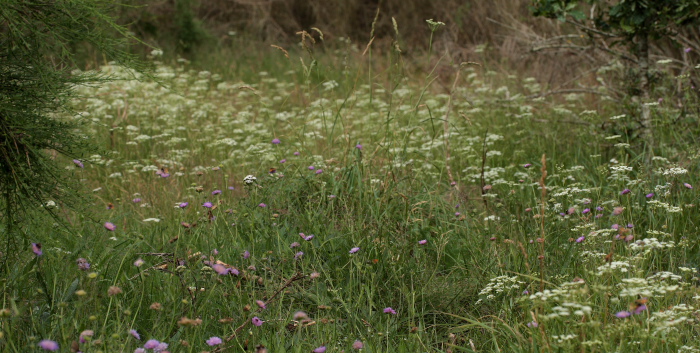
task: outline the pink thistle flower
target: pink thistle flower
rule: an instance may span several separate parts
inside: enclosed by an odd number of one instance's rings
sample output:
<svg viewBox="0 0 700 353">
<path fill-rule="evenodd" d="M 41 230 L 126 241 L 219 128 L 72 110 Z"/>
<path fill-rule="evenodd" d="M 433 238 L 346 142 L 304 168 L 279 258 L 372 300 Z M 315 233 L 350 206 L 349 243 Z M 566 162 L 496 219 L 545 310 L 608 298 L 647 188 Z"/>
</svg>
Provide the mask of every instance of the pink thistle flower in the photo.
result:
<svg viewBox="0 0 700 353">
<path fill-rule="evenodd" d="M 179 208 L 183 208 L 183 209 L 187 207 L 190 204 L 187 202 L 183 202 L 178 205 Z"/>
<path fill-rule="evenodd" d="M 131 335 L 138 340 L 140 340 L 141 339 L 139 334 L 136 330 L 132 329 L 130 331 L 129 329 L 129 334 Z"/>
<path fill-rule="evenodd" d="M 274 138 L 271 142 L 273 143 L 271 144 L 280 144 L 281 142 L 278 138 Z"/>
<path fill-rule="evenodd" d="M 262 309 L 266 309 L 266 305 L 264 301 L 260 300 L 256 300 L 256 304 Z"/>
<path fill-rule="evenodd" d="M 278 162 L 282 164 L 286 163 L 286 159 L 283 159 Z"/>
<path fill-rule="evenodd" d="M 360 150 L 364 149 L 362 148 L 364 147 L 360 144 L 358 144 L 354 147 Z"/>
<path fill-rule="evenodd" d="M 309 235 L 304 237 L 305 242 L 306 241 L 309 241 L 313 239 L 315 236 L 312 234 Z"/>
<path fill-rule="evenodd" d="M 631 313 L 628 311 L 621 311 L 619 312 L 618 312 L 614 315 L 618 318 L 626 318 L 631 316 Z"/>
<path fill-rule="evenodd" d="M 79 160 L 78 159 L 74 159 L 73 162 L 76 166 L 76 167 L 83 168 L 84 168 L 84 164 Z"/>
<path fill-rule="evenodd" d="M 108 230 L 110 231 L 114 231 L 116 228 L 116 227 L 113 223 L 109 222 L 105 222 L 107 223 L 104 223 L 104 227 Z"/>
<path fill-rule="evenodd" d="M 323 169 L 320 169 L 316 170 L 315 174 L 319 174 L 323 173 Z"/>
<path fill-rule="evenodd" d="M 629 189 L 625 189 L 621 191 L 620 194 L 621 195 L 625 195 L 631 193 L 631 190 Z"/>
<path fill-rule="evenodd" d="M 300 152 L 296 151 L 293 153 L 293 155 L 298 156 L 300 155 Z"/>
<path fill-rule="evenodd" d="M 212 191 L 212 195 L 218 195 L 222 193 L 222 191 L 217 189 L 217 190 Z"/>
<path fill-rule="evenodd" d="M 578 243 L 580 243 L 584 241 L 585 240 L 585 236 L 582 236 L 576 239 L 577 244 Z"/>
<path fill-rule="evenodd" d="M 354 247 L 350 249 L 349 253 L 352 254 L 356 253 L 361 249 L 358 247 Z"/>
<path fill-rule="evenodd" d="M 229 273 L 235 276 L 238 276 L 240 273 L 238 269 L 234 268 L 229 268 Z"/>
<path fill-rule="evenodd" d="M 56 351 L 60 348 L 57 342 L 50 340 L 43 340 L 39 342 L 38 346 L 43 349 L 45 350 L 52 351 Z"/>
<path fill-rule="evenodd" d="M 654 193 L 650 193 L 646 195 L 646 198 L 650 198 L 654 197 L 655 194 Z"/>
<path fill-rule="evenodd" d="M 261 203 L 257 206 L 263 208 L 267 207 L 268 206 L 264 203 Z"/>
<path fill-rule="evenodd" d="M 315 170 L 315 167 L 313 166 L 309 166 L 308 169 L 311 170 Z"/>
<path fill-rule="evenodd" d="M 264 321 L 259 318 L 256 316 L 257 317 L 253 317 L 251 321 L 253 325 L 258 326 L 258 327 L 262 325 Z"/>
<path fill-rule="evenodd" d="M 229 270 L 223 265 L 219 264 L 215 264 L 213 265 L 212 266 L 212 270 L 213 268 L 215 272 L 220 275 L 227 275 L 229 274 Z"/>
<path fill-rule="evenodd" d="M 221 338 L 215 336 L 213 337 L 212 337 L 207 340 L 206 341 L 207 345 L 212 346 L 214 346 L 222 344 L 223 342 Z"/>
<path fill-rule="evenodd" d="M 37 256 L 41 256 L 43 254 L 42 249 L 42 247 L 40 243 L 32 243 L 32 249 L 33 253 Z"/>
<path fill-rule="evenodd" d="M 250 252 L 246 250 L 245 250 L 242 255 L 243 257 L 243 259 L 248 259 L 250 256 Z"/>
<path fill-rule="evenodd" d="M 201 206 L 208 208 L 212 208 L 213 206 L 214 205 L 210 202 L 206 202 Z"/>
<path fill-rule="evenodd" d="M 528 168 L 532 166 L 532 164 L 528 163 L 523 165 L 524 168 Z"/>
<path fill-rule="evenodd" d="M 134 203 L 139 203 L 143 200 L 140 198 L 135 198 L 131 201 Z"/>
<path fill-rule="evenodd" d="M 295 248 L 301 245 L 299 242 L 294 242 L 290 244 L 290 248 Z"/>
<path fill-rule="evenodd" d="M 153 349 L 157 347 L 160 343 L 160 342 L 154 339 L 150 339 L 152 340 L 148 340 L 144 345 L 143 348 L 148 349 Z"/>
<path fill-rule="evenodd" d="M 325 346 L 321 346 L 317 348 L 312 351 L 312 353 L 322 353 L 326 352 L 326 348 Z"/>
<path fill-rule="evenodd" d="M 298 260 L 305 254 L 301 251 L 297 252 L 294 256 L 294 259 L 297 260 Z"/>
<path fill-rule="evenodd" d="M 362 341 L 358 340 L 357 340 L 352 344 L 352 348 L 355 350 L 359 350 L 365 347 Z"/>
<path fill-rule="evenodd" d="M 527 323 L 527 326 L 531 328 L 536 328 L 540 325 L 535 321 L 530 321 L 532 322 Z"/>
<path fill-rule="evenodd" d="M 692 185 L 688 183 L 684 183 L 683 185 L 687 188 L 689 189 L 693 189 Z"/>
<path fill-rule="evenodd" d="M 383 312 L 387 314 L 396 315 L 396 312 L 393 308 L 389 307 L 388 307 L 383 309 Z"/>
<path fill-rule="evenodd" d="M 418 241 L 418 244 L 421 245 L 425 245 L 427 244 L 427 240 L 425 239 Z"/>
</svg>

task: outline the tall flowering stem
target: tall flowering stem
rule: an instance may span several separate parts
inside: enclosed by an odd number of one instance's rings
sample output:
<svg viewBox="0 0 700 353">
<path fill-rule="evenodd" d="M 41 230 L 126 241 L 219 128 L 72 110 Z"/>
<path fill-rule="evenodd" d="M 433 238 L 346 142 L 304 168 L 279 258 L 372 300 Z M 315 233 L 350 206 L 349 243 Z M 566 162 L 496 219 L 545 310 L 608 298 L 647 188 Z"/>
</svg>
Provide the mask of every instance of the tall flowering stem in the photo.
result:
<svg viewBox="0 0 700 353">
<path fill-rule="evenodd" d="M 540 292 L 544 291 L 544 273 L 545 269 L 544 265 L 545 249 L 545 218 L 546 196 L 547 192 L 546 190 L 545 181 L 547 176 L 546 161 L 546 154 L 543 154 L 541 161 L 542 166 L 541 169 L 541 177 L 539 181 L 541 189 L 541 202 L 540 221 L 541 235 L 539 243 L 540 243 L 540 253 L 539 257 L 540 271 Z"/>
</svg>

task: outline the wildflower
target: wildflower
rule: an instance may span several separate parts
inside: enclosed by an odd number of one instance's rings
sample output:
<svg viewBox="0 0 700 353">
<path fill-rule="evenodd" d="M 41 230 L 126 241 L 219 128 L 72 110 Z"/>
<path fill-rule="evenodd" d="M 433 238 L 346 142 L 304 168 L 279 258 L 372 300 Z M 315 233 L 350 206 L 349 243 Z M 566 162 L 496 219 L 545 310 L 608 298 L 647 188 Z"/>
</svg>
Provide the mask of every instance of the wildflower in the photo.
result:
<svg viewBox="0 0 700 353">
<path fill-rule="evenodd" d="M 598 214 L 594 217 L 597 218 L 602 218 L 603 216 L 603 214 Z"/>
<path fill-rule="evenodd" d="M 256 316 L 257 317 L 253 317 L 251 321 L 253 325 L 260 327 L 263 323 L 263 321 L 259 318 Z"/>
<path fill-rule="evenodd" d="M 87 261 L 87 260 L 83 258 L 78 258 L 80 259 L 77 259 L 78 268 L 85 271 L 90 269 L 90 265 Z"/>
<path fill-rule="evenodd" d="M 459 212 L 455 212 L 455 216 L 458 217 L 462 214 Z"/>
<path fill-rule="evenodd" d="M 183 208 L 183 209 L 187 207 L 190 204 L 187 202 L 183 202 L 178 205 L 179 208 Z"/>
<path fill-rule="evenodd" d="M 161 352 L 165 351 L 168 347 L 168 344 L 164 342 L 160 342 L 157 347 L 153 348 L 154 352 Z"/>
<path fill-rule="evenodd" d="M 308 168 L 309 170 L 313 170 L 316 168 L 313 166 L 309 166 Z"/>
<path fill-rule="evenodd" d="M 220 264 L 215 264 L 211 266 L 217 274 L 221 275 L 225 275 L 229 274 L 229 270 L 224 266 Z"/>
<path fill-rule="evenodd" d="M 267 207 L 268 206 L 264 203 L 261 203 L 257 206 L 263 208 Z"/>
<path fill-rule="evenodd" d="M 212 191 L 212 195 L 218 195 L 222 193 L 222 191 L 217 189 L 217 190 Z"/>
<path fill-rule="evenodd" d="M 135 198 L 131 201 L 134 203 L 139 203 L 143 200 L 140 198 Z"/>
<path fill-rule="evenodd" d="M 425 239 L 418 241 L 418 244 L 421 245 L 425 245 L 427 244 L 427 240 Z"/>
<path fill-rule="evenodd" d="M 640 305 L 639 305 L 633 310 L 633 314 L 638 315 L 647 310 L 647 306 L 643 304 Z"/>
<path fill-rule="evenodd" d="M 576 208 L 572 207 L 571 207 L 566 211 L 568 212 L 566 213 L 570 215 L 575 213 L 576 212 Z"/>
<path fill-rule="evenodd" d="M 613 210 L 613 211 L 612 215 L 615 216 L 619 215 L 624 211 L 624 207 L 615 207 Z"/>
<path fill-rule="evenodd" d="M 613 224 L 612 226 L 611 224 L 611 229 L 619 230 L 617 229 L 619 229 L 619 225 L 617 224 Z"/>
<path fill-rule="evenodd" d="M 152 340 L 148 340 L 144 345 L 143 348 L 148 349 L 153 349 L 157 347 L 160 343 L 160 342 L 154 339 L 150 339 Z"/>
<path fill-rule="evenodd" d="M 229 273 L 235 276 L 237 276 L 241 273 L 235 268 L 229 268 Z"/>
<path fill-rule="evenodd" d="M 522 293 L 522 295 L 528 295 L 531 293 L 527 290 L 524 290 Z"/>
<path fill-rule="evenodd" d="M 132 329 L 130 331 L 129 329 L 129 334 L 131 335 L 138 340 L 140 340 L 140 336 L 138 332 L 136 330 Z"/>
<path fill-rule="evenodd" d="M 215 337 L 211 337 L 207 340 L 206 341 L 207 345 L 212 346 L 218 345 L 223 343 L 222 339 L 218 337 L 214 336 Z"/>
<path fill-rule="evenodd" d="M 535 321 L 530 321 L 532 322 L 527 323 L 527 326 L 531 328 L 536 328 L 540 325 Z"/>
<path fill-rule="evenodd" d="M 355 350 L 359 350 L 363 348 L 364 346 L 363 342 L 359 340 L 357 340 L 352 344 L 352 348 Z"/>
<path fill-rule="evenodd" d="M 217 249 L 213 249 L 212 252 L 212 254 L 216 256 L 217 254 L 218 256 L 219 252 Z"/>
<path fill-rule="evenodd" d="M 627 228 L 632 228 L 635 226 L 631 223 L 628 223 L 627 226 Z"/>
<path fill-rule="evenodd" d="M 76 167 L 83 168 L 84 168 L 84 164 L 79 160 L 78 159 L 74 159 L 73 162 L 76 166 Z"/>
<path fill-rule="evenodd" d="M 264 301 L 258 300 L 256 300 L 256 304 L 262 309 L 266 309 L 266 305 Z"/>
<path fill-rule="evenodd" d="M 110 286 L 108 290 L 108 295 L 111 296 L 113 296 L 122 293 L 122 289 L 116 286 Z"/>
<path fill-rule="evenodd" d="M 135 349 L 134 353 L 144 353 L 147 351 L 143 348 L 139 348 Z"/>
<path fill-rule="evenodd" d="M 316 170 L 315 174 L 319 174 L 323 173 L 323 170 L 321 169 L 317 169 L 319 170 Z"/>
<path fill-rule="evenodd" d="M 116 228 L 116 227 L 113 223 L 109 222 L 105 222 L 107 223 L 104 223 L 104 227 L 108 230 L 110 231 L 114 231 Z"/>
<path fill-rule="evenodd" d="M 201 206 L 208 208 L 212 208 L 213 206 L 214 205 L 210 202 L 206 202 Z"/>
<path fill-rule="evenodd" d="M 359 144 L 356 144 L 355 148 L 359 149 L 360 150 L 364 149 L 363 148 L 363 147 L 362 145 L 358 143 Z"/>
<path fill-rule="evenodd" d="M 626 318 L 632 315 L 631 314 L 629 311 L 621 311 L 619 312 L 618 312 L 614 315 L 618 318 Z"/>
<path fill-rule="evenodd" d="M 297 260 L 299 260 L 304 254 L 304 253 L 300 251 L 298 252 L 294 255 L 294 259 Z"/>
<path fill-rule="evenodd" d="M 235 187 L 233 186 L 228 186 L 228 190 L 235 190 Z"/>
<path fill-rule="evenodd" d="M 383 309 L 383 312 L 387 314 L 396 315 L 396 312 L 393 308 L 389 307 L 388 307 Z"/>
<path fill-rule="evenodd" d="M 39 342 L 38 346 L 43 349 L 45 350 L 52 351 L 56 351 L 60 348 L 57 342 L 50 340 L 43 340 Z"/>
<path fill-rule="evenodd" d="M 300 154 L 300 152 L 296 151 L 293 153 L 295 156 L 299 156 Z"/>
<path fill-rule="evenodd" d="M 304 237 L 305 242 L 306 241 L 309 241 L 313 239 L 315 236 L 312 234 L 309 235 Z"/>
<path fill-rule="evenodd" d="M 94 331 L 92 330 L 86 330 L 82 332 L 81 333 L 79 337 L 79 341 L 80 343 L 84 343 L 88 340 L 85 338 L 90 337 L 91 337 L 94 335 Z"/>
<path fill-rule="evenodd" d="M 688 183 L 684 183 L 683 185 L 687 188 L 689 189 L 693 189 L 692 185 Z"/>
<path fill-rule="evenodd" d="M 597 206 L 596 209 L 598 211 L 602 211 L 605 209 L 601 206 Z"/>
<path fill-rule="evenodd" d="M 257 178 L 255 176 L 251 175 L 247 175 L 243 180 L 245 184 L 250 185 L 256 182 Z"/>
<path fill-rule="evenodd" d="M 590 209 L 588 208 L 587 208 L 583 210 L 582 213 L 582 214 L 586 214 L 590 213 Z"/>
<path fill-rule="evenodd" d="M 134 266 L 139 267 L 143 265 L 144 264 L 144 260 L 143 260 L 140 258 L 136 260 L 133 264 Z"/>
<path fill-rule="evenodd" d="M 358 247 L 354 247 L 350 249 L 349 253 L 352 254 L 353 254 L 359 251 L 361 249 Z"/>
<path fill-rule="evenodd" d="M 621 195 L 625 195 L 631 193 L 631 190 L 629 189 L 625 189 L 621 191 L 620 194 Z"/>
<path fill-rule="evenodd" d="M 651 198 L 656 194 L 652 193 L 650 193 L 646 195 L 646 198 Z"/>
<path fill-rule="evenodd" d="M 243 259 L 248 259 L 250 256 L 250 252 L 246 250 L 245 250 L 242 255 L 243 257 Z"/>
<path fill-rule="evenodd" d="M 42 249 L 41 243 L 32 243 L 32 249 L 33 253 L 37 256 L 41 256 L 43 254 Z"/>
<path fill-rule="evenodd" d="M 278 139 L 276 138 L 272 140 L 272 144 L 279 144 L 282 142 Z"/>
<path fill-rule="evenodd" d="M 585 236 L 582 236 L 576 239 L 577 244 L 578 243 L 580 243 L 584 241 L 585 240 Z"/>
<path fill-rule="evenodd" d="M 684 47 L 684 53 L 689 53 L 692 49 L 690 47 L 686 47 L 685 49 Z"/>
<path fill-rule="evenodd" d="M 312 272 L 309 276 L 310 279 L 315 279 L 320 277 L 320 273 L 316 272 Z"/>
<path fill-rule="evenodd" d="M 294 313 L 293 318 L 295 320 L 309 319 L 308 318 L 308 314 L 302 311 L 298 311 Z"/>
<path fill-rule="evenodd" d="M 326 352 L 326 348 L 325 346 L 321 346 L 317 348 L 312 351 L 314 353 L 322 353 Z"/>
<path fill-rule="evenodd" d="M 278 162 L 282 164 L 286 163 L 286 159 L 283 159 Z"/>
<path fill-rule="evenodd" d="M 300 243 L 298 242 L 294 242 L 290 244 L 290 248 L 294 248 L 300 246 Z"/>
</svg>

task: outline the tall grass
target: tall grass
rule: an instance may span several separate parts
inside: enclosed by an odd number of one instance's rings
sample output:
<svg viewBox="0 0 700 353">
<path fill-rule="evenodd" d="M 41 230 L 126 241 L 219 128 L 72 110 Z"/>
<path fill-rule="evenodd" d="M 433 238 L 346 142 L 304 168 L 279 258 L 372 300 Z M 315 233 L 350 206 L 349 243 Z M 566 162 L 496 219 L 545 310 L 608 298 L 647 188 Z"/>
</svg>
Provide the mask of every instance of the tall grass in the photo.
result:
<svg viewBox="0 0 700 353">
<path fill-rule="evenodd" d="M 400 56 L 374 75 L 346 41 L 335 54 L 313 54 L 314 66 L 300 67 L 299 56 L 309 65 L 309 53 L 290 50 L 291 61 L 273 47 L 263 60 L 250 60 L 251 71 L 230 64 L 208 71 L 196 70 L 185 60 L 164 64 L 154 57 L 158 82 L 138 81 L 118 67 L 107 64 L 100 69 L 122 78 L 99 87 L 82 87 L 75 107 L 88 122 L 84 132 L 96 137 L 105 152 L 84 158 L 84 169 L 67 160 L 65 164 L 84 185 L 95 212 L 80 216 L 48 201 L 45 207 L 57 207 L 67 224 L 55 224 L 39 213 L 21 225 L 27 241 L 21 261 L 4 269 L 0 345 L 8 352 L 40 351 L 40 340 L 55 340 L 63 351 L 132 352 L 153 338 L 173 352 L 230 351 L 308 352 L 354 350 L 353 345 L 372 352 L 457 352 L 623 351 L 698 352 L 698 273 L 696 148 L 692 143 L 698 117 L 691 112 L 673 126 L 658 126 L 660 145 L 651 165 L 643 164 L 635 136 L 622 133 L 632 117 L 618 117 L 619 107 L 603 102 L 596 110 L 586 105 L 582 94 L 571 94 L 566 100 L 528 99 L 521 92 L 536 88 L 537 81 L 499 75 L 478 65 L 452 66 L 450 75 L 460 77 L 447 93 L 440 93 L 438 70 L 418 77 L 397 68 Z M 673 115 L 675 107 L 662 103 L 653 107 L 661 117 Z M 225 80 L 218 70 L 244 73 L 241 80 Z M 33 254 L 30 243 L 42 243 L 42 255 Z"/>
</svg>

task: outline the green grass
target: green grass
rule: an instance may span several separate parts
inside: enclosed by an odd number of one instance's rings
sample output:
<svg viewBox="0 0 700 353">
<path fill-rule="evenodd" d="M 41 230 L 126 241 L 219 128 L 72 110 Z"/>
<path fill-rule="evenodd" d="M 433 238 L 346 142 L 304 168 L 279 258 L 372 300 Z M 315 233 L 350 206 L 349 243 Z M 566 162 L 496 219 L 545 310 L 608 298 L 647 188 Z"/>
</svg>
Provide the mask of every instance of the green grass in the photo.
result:
<svg viewBox="0 0 700 353">
<path fill-rule="evenodd" d="M 329 352 L 351 351 L 353 342 L 361 340 L 366 352 L 698 352 L 698 239 L 697 192 L 683 184 L 698 185 L 697 148 L 693 145 L 697 116 L 691 115 L 671 126 L 659 124 L 657 157 L 648 165 L 633 135 L 609 136 L 631 124 L 631 118 L 608 119 L 621 113 L 617 105 L 604 103 L 593 113 L 585 97 L 572 95 L 566 100 L 525 100 L 531 81 L 494 73 L 477 66 L 464 67 L 452 97 L 430 77 L 415 77 L 390 63 L 385 69 L 377 62 L 370 87 L 364 62 L 348 48 L 316 57 L 319 64 L 306 75 L 294 51 L 289 61 L 272 48 L 277 58 L 245 61 L 253 66 L 221 66 L 208 72 L 196 70 L 189 63 L 156 64 L 160 83 L 134 80 L 114 66 L 102 68 L 122 78 L 99 87 L 81 88 L 75 104 L 102 153 L 84 158 L 85 169 L 61 160 L 83 187 L 91 213 L 81 216 L 57 206 L 63 225 L 39 213 L 22 224 L 23 241 L 18 262 L 4 263 L 0 346 L 6 352 L 37 352 L 40 339 L 56 340 L 64 352 L 87 329 L 94 333 L 79 345 L 82 352 L 132 352 L 150 338 L 168 343 L 170 352 L 253 351 L 262 344 L 271 352 L 307 352 L 325 345 Z M 615 317 L 644 297 L 647 309 L 627 318 Z M 211 267 L 217 260 L 240 271 L 238 275 L 218 275 Z M 546 198 L 540 188 L 542 154 L 547 154 Z M 660 121 L 675 111 L 661 104 L 655 108 Z M 224 345 L 209 348 L 204 341 L 213 336 L 224 338 Z M 31 242 L 43 244 L 42 256 L 32 254 Z M 78 269 L 79 257 L 91 263 L 88 270 Z M 306 312 L 309 320 L 293 320 L 297 311 Z M 265 321 L 259 328 L 250 323 L 254 316 Z M 258 177 L 254 184 L 243 183 L 246 175 Z M 141 334 L 140 342 L 128 333 L 133 329 Z M 668 174 L 672 167 L 680 167 L 683 174 Z M 116 231 L 106 230 L 104 222 L 114 223 Z M 202 319 L 190 325 L 181 318 Z M 382 312 L 390 306 L 396 315 Z"/>
</svg>

